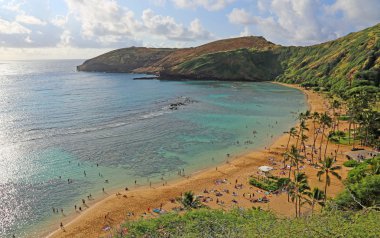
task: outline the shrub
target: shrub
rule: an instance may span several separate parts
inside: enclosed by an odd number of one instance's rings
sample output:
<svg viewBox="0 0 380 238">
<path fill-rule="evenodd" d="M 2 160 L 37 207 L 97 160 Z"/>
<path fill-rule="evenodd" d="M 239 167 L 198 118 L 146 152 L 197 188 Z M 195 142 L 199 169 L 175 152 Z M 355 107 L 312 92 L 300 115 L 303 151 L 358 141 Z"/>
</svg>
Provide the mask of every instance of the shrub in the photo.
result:
<svg viewBox="0 0 380 238">
<path fill-rule="evenodd" d="M 347 161 L 346 161 L 342 164 L 346 167 L 355 167 L 360 163 L 355 160 L 349 160 Z"/>
<path fill-rule="evenodd" d="M 276 180 L 267 179 L 266 181 L 261 181 L 257 179 L 253 178 L 251 178 L 249 182 L 252 185 L 261 189 L 268 191 L 274 191 L 279 189 L 279 187 Z"/>
<path fill-rule="evenodd" d="M 182 215 L 178 214 L 169 214 L 163 215 L 156 219 L 152 219 L 126 222 L 123 226 L 127 228 L 128 232 L 124 237 L 186 237 L 190 238 L 194 237 L 229 237 L 233 238 L 244 237 L 261 237 L 265 238 L 280 237 L 294 237 L 298 238 L 305 237 L 378 237 L 380 230 L 378 223 L 380 216 L 379 212 L 371 211 L 361 214 L 353 212 L 332 211 L 324 212 L 317 214 L 312 217 L 309 216 L 297 219 L 293 218 L 279 218 L 269 212 L 256 209 L 238 210 L 234 210 L 227 212 L 220 210 L 209 210 L 201 209 L 188 212 Z"/>
</svg>

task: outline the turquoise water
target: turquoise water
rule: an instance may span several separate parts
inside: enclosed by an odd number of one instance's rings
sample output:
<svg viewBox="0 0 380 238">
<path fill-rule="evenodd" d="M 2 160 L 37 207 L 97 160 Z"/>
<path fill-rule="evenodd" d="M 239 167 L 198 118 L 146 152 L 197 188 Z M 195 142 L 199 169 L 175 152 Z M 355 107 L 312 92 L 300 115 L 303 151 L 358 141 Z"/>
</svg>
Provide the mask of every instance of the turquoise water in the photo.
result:
<svg viewBox="0 0 380 238">
<path fill-rule="evenodd" d="M 177 172 L 183 168 L 187 174 L 225 161 L 229 153 L 232 157 L 245 151 L 266 146 L 295 123 L 295 112 L 307 110 L 305 96 L 298 90 L 268 83 L 255 83 L 241 82 L 132 80 L 142 75 L 75 72 L 75 67 L 82 61 L 69 60 L 65 61 L 4 61 L 0 63 L 0 238 L 14 234 L 18 237 L 37 236 L 51 225 L 59 224 L 62 214 L 53 214 L 52 207 L 62 209 L 68 215 L 74 212 L 74 204 L 81 205 L 81 200 L 91 193 L 96 198 L 104 197 L 102 188 L 109 190 L 127 186 L 133 188 L 135 179 L 139 185 L 146 185 L 151 181 L 156 182 L 178 177 Z M 172 111 L 170 105 L 177 102 L 185 103 Z M 67 179 L 74 181 L 68 185 Z"/>
</svg>

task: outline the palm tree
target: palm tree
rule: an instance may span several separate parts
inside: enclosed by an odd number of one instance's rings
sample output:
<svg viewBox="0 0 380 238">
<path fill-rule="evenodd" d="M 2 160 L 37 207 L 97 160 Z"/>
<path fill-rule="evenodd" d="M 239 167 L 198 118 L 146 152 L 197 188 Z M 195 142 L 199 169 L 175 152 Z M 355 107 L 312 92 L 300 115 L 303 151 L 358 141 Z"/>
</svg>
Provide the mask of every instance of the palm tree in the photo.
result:
<svg viewBox="0 0 380 238">
<path fill-rule="evenodd" d="M 303 134 L 301 136 L 301 146 L 303 150 L 305 159 L 307 154 L 306 150 L 306 146 L 305 142 L 308 140 L 308 136 L 307 136 Z"/>
<path fill-rule="evenodd" d="M 312 157 L 311 158 L 313 164 L 314 160 L 314 153 L 315 149 L 316 141 L 318 137 L 319 133 L 317 133 L 316 126 L 316 122 L 319 121 L 320 115 L 318 112 L 314 112 L 312 116 L 313 122 L 313 129 L 314 133 L 313 138 Z"/>
<path fill-rule="evenodd" d="M 322 175 L 325 174 L 325 189 L 324 187 L 325 200 L 326 202 L 327 196 L 327 186 L 330 186 L 331 181 L 330 177 L 330 173 L 335 177 L 339 179 L 340 181 L 341 177 L 336 171 L 337 170 L 341 169 L 341 166 L 335 166 L 333 165 L 337 162 L 332 158 L 330 157 L 326 157 L 322 163 L 320 169 L 321 170 L 317 172 L 317 175 L 320 181 Z"/>
<path fill-rule="evenodd" d="M 334 123 L 334 129 L 332 130 L 335 130 L 335 126 L 336 124 L 339 131 L 339 114 L 336 113 L 336 109 L 339 109 L 341 105 L 341 104 L 338 100 L 334 99 L 333 100 L 331 103 L 331 107 L 333 110 L 333 115 L 336 119 L 337 121 L 338 119 L 338 123 Z"/>
<path fill-rule="evenodd" d="M 186 191 L 182 197 L 177 199 L 183 206 L 184 208 L 189 209 L 198 208 L 202 206 L 201 202 L 199 200 L 194 194 L 192 191 Z"/>
<path fill-rule="evenodd" d="M 324 192 L 317 187 L 314 187 L 312 192 L 311 192 L 309 196 L 311 200 L 310 203 L 312 211 L 311 212 L 312 216 L 313 216 L 315 205 L 318 204 L 322 206 L 324 205 L 323 199 L 324 201 L 325 196 Z"/>
<path fill-rule="evenodd" d="M 305 129 L 307 131 L 309 130 L 307 126 L 305 121 L 303 121 L 305 120 L 301 121 L 300 126 L 300 134 L 298 138 L 300 138 L 301 138 L 301 147 L 302 145 L 302 137 L 303 137 Z M 297 143 L 298 141 L 298 140 L 297 138 Z"/>
<path fill-rule="evenodd" d="M 295 202 L 295 211 L 296 217 L 299 217 L 301 213 L 301 208 L 302 200 L 304 196 L 309 194 L 310 187 L 309 186 L 307 180 L 307 176 L 303 173 L 294 172 L 294 181 L 290 182 L 289 187 L 289 193 L 293 202 Z"/>
<path fill-rule="evenodd" d="M 292 171 L 292 168 L 295 164 L 297 167 L 297 171 L 299 171 L 299 166 L 297 165 L 301 162 L 302 164 L 303 162 L 301 158 L 301 156 L 299 153 L 297 149 L 294 145 L 292 145 L 290 151 L 286 152 L 284 155 L 284 159 L 285 159 L 290 162 L 289 168 L 289 172 L 288 177 L 290 180 L 290 176 Z M 288 202 L 290 201 L 289 192 L 288 194 Z M 284 163 L 284 167 L 285 169 L 285 165 Z"/>
<path fill-rule="evenodd" d="M 287 144 L 286 151 L 288 151 L 288 149 L 291 138 L 296 136 L 297 134 L 297 129 L 295 127 L 291 127 L 293 128 L 290 128 L 289 132 L 285 132 L 289 134 L 289 138 Z"/>
<path fill-rule="evenodd" d="M 300 155 L 298 149 L 293 145 L 292 144 L 290 151 L 286 153 L 287 158 L 290 162 L 289 177 L 290 179 L 291 170 L 294 165 L 296 165 L 297 171 L 299 171 L 299 164 L 304 162 L 303 160 L 303 156 Z"/>
<path fill-rule="evenodd" d="M 325 148 L 324 155 L 324 159 L 326 156 L 327 150 L 329 142 L 329 140 L 330 142 L 335 134 L 333 131 L 330 131 L 328 134 L 326 143 Z"/>
<path fill-rule="evenodd" d="M 300 129 L 299 134 L 297 138 L 296 145 L 297 148 L 298 146 L 298 142 L 300 137 L 303 133 L 303 131 L 306 127 L 307 129 L 305 122 L 308 118 L 309 120 L 310 115 L 310 111 L 307 110 L 305 113 L 300 113 L 298 117 L 296 118 L 299 120 L 300 124 Z"/>
<path fill-rule="evenodd" d="M 294 127 L 292 127 L 288 132 L 284 132 L 290 135 L 289 136 L 288 143 L 286 145 L 286 152 L 288 152 L 289 147 L 290 139 L 295 137 L 296 135 L 297 137 L 297 129 Z M 284 160 L 283 158 L 282 162 L 284 165 L 284 169 L 285 167 L 285 162 L 288 160 L 287 155 L 288 154 L 284 153 Z"/>
<path fill-rule="evenodd" d="M 331 126 L 332 118 L 328 116 L 326 112 L 325 113 L 321 115 L 320 119 L 320 123 L 322 128 L 322 135 L 320 143 L 319 152 L 319 161 L 321 160 L 322 150 L 322 145 L 324 137 L 325 129 L 326 129 Z"/>
</svg>

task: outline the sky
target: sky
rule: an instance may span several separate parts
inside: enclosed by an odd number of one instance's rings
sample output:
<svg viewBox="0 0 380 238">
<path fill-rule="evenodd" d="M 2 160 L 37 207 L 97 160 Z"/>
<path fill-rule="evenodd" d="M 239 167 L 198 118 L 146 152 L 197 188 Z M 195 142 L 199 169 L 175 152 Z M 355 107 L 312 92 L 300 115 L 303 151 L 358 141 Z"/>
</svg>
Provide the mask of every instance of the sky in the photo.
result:
<svg viewBox="0 0 380 238">
<path fill-rule="evenodd" d="M 157 47 L 189 47 L 196 46 L 219 39 L 251 35 L 262 36 L 274 43 L 284 45 L 310 45 L 335 39 L 351 32 L 357 31 L 374 25 L 380 22 L 380 0 L 0 0 L 0 60 L 31 59 L 83 59 L 90 58 L 113 49 L 134 46 Z"/>
</svg>

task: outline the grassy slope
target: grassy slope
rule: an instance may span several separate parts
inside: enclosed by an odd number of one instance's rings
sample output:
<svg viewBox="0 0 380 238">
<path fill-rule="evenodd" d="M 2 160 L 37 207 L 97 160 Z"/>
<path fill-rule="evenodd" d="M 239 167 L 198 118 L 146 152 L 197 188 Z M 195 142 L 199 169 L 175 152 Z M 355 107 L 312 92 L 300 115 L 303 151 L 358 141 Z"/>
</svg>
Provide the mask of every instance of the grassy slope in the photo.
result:
<svg viewBox="0 0 380 238">
<path fill-rule="evenodd" d="M 242 48 L 273 49 L 279 46 L 267 41 L 262 37 L 252 37 L 241 37 L 216 41 L 196 47 L 180 49 L 152 48 L 136 47 L 127 48 L 115 50 L 88 60 L 78 67 L 78 70 L 85 71 L 127 72 L 156 73 L 164 69 L 173 67 L 181 63 L 199 56 L 222 51 L 242 49 Z"/>
<path fill-rule="evenodd" d="M 376 90 L 380 82 L 380 24 L 332 41 L 308 47 L 283 47 L 267 41 L 261 37 L 243 37 L 212 42 L 198 47 L 181 49 L 127 48 L 113 51 L 89 60 L 77 68 L 86 71 L 131 72 L 160 72 L 163 77 L 205 79 L 240 80 L 261 81 L 276 80 L 284 82 L 300 83 L 307 82 L 314 86 L 318 86 L 338 91 L 346 91 L 348 85 L 355 84 L 365 85 L 367 90 Z M 364 79 L 369 80 L 369 82 L 362 81 Z"/>
<path fill-rule="evenodd" d="M 225 80 L 246 80 L 255 81 L 272 80 L 283 71 L 278 60 L 278 54 L 270 50 L 264 50 L 264 51 L 253 49 L 240 49 L 238 50 L 213 53 L 200 56 L 180 64 L 172 69 L 167 74 L 181 75 L 188 78 L 215 78 Z"/>
<path fill-rule="evenodd" d="M 243 50 L 227 51 L 203 55 L 186 61 L 174 67 L 167 69 L 166 74 L 178 75 L 200 78 L 205 78 L 209 77 L 234 80 L 234 79 L 257 80 L 272 80 L 275 78 L 279 81 L 296 83 L 309 82 L 319 86 L 331 87 L 336 84 L 340 87 L 348 86 L 349 80 L 354 79 L 358 73 L 367 70 L 379 70 L 380 66 L 380 24 L 356 33 L 352 33 L 346 36 L 336 40 L 317 45 L 305 47 L 276 47 L 269 50 L 263 49 L 251 50 L 247 49 Z"/>
<path fill-rule="evenodd" d="M 150 65 L 162 58 L 176 50 L 174 49 L 170 49 L 160 48 L 162 49 L 139 47 L 130 47 L 132 48 L 127 48 L 115 50 L 101 55 L 94 58 L 86 61 L 81 65 L 76 68 L 81 71 L 94 71 L 117 72 L 130 72 L 134 69 L 141 67 Z"/>
<path fill-rule="evenodd" d="M 281 49 L 282 52 L 280 60 L 284 69 L 284 73 L 278 77 L 278 81 L 297 83 L 301 83 L 306 81 L 317 85 L 330 87 L 334 85 L 343 87 L 351 83 L 349 81 L 354 79 L 356 74 L 365 70 L 369 70 L 380 69 L 380 24 L 359 32 L 353 33 L 339 39 L 314 46 L 304 47 L 290 47 Z"/>
<path fill-rule="evenodd" d="M 126 223 L 128 233 L 122 237 L 211 237 L 266 237 L 270 238 L 277 237 L 370 237 L 380 237 L 380 226 L 377 225 L 380 218 L 380 212 L 357 213 L 347 212 L 328 212 L 310 217 L 306 217 L 298 219 L 278 218 L 272 213 L 259 210 L 251 210 L 241 211 L 237 210 L 226 212 L 219 210 L 205 210 L 190 211 L 183 215 L 173 214 L 164 215 L 159 218 Z"/>
</svg>

